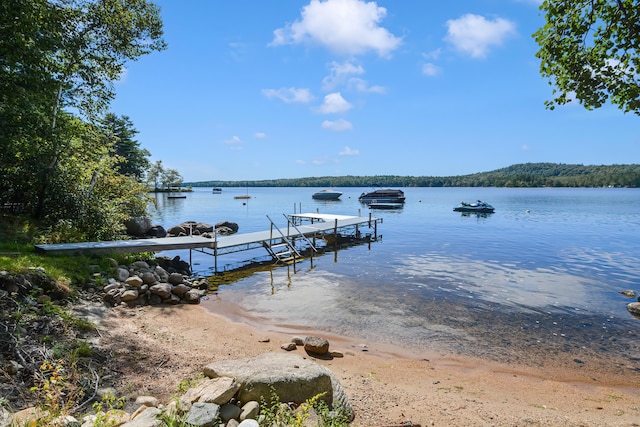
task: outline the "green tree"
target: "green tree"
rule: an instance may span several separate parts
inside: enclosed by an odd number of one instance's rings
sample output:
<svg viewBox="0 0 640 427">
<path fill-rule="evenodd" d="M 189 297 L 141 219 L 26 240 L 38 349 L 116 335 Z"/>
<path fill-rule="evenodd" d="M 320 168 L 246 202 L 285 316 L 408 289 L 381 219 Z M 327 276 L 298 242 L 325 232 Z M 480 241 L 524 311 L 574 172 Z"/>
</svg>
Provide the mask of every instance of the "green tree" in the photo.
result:
<svg viewBox="0 0 640 427">
<path fill-rule="evenodd" d="M 159 185 L 163 178 L 162 178 L 165 172 L 163 165 L 161 160 L 158 160 L 152 165 L 150 167 L 147 174 L 147 183 L 150 187 L 152 183 L 154 190 L 159 190 Z"/>
<path fill-rule="evenodd" d="M 533 35 L 540 48 L 536 55 L 541 61 L 540 72 L 555 87 L 553 91 L 555 98 L 546 102 L 547 108 L 553 109 L 557 105 L 563 105 L 575 98 L 587 109 L 599 108 L 609 99 L 612 104 L 616 105 L 625 112 L 631 112 L 640 115 L 640 5 L 637 0 L 544 0 L 539 9 L 545 13 L 546 24 Z"/>
<path fill-rule="evenodd" d="M 150 154 L 148 150 L 140 148 L 138 141 L 134 139 L 138 132 L 133 126 L 133 124 L 128 116 L 123 116 L 119 117 L 112 113 L 108 113 L 103 121 L 103 126 L 105 134 L 109 142 L 113 143 L 114 153 L 122 159 L 116 165 L 121 173 L 141 181 L 150 165 L 148 158 Z"/>
<path fill-rule="evenodd" d="M 163 171 L 161 180 L 164 188 L 169 190 L 173 188 L 182 186 L 183 181 L 182 177 L 178 171 L 174 169 L 167 169 L 169 170 Z"/>
<path fill-rule="evenodd" d="M 111 152 L 112 142 L 95 126 L 114 96 L 113 81 L 118 79 L 127 63 L 153 51 L 165 49 L 158 7 L 145 0 L 12 0 L 0 3 L 0 139 L 2 146 L 0 157 L 0 201 L 21 205 L 26 212 L 54 223 L 59 220 L 70 220 L 78 224 L 85 220 L 77 215 L 88 215 L 87 204 L 91 200 L 96 209 L 113 210 L 116 218 L 127 203 L 110 203 L 111 194 L 100 192 L 106 179 L 112 184 L 129 185 L 128 180 L 121 180 L 106 170 L 105 165 L 124 158 Z M 83 159 L 72 163 L 70 159 Z"/>
</svg>

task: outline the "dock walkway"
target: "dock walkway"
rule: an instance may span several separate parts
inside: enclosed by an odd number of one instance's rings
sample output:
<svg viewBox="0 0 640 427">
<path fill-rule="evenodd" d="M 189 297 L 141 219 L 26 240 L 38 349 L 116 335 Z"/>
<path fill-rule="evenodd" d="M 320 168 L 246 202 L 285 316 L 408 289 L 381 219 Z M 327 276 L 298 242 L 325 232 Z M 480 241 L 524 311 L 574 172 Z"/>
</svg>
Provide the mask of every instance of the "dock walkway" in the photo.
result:
<svg viewBox="0 0 640 427">
<path fill-rule="evenodd" d="M 189 236 L 109 241 L 35 245 L 38 252 L 65 254 L 131 252 L 157 252 L 171 250 L 198 250 L 215 257 L 216 271 L 218 255 L 263 247 L 270 248 L 285 243 L 289 246 L 299 238 L 321 237 L 327 234 L 338 234 L 347 228 L 365 226 L 376 229 L 378 223 L 382 222 L 381 218 L 342 215 L 311 213 L 284 215 L 287 219 L 287 224 L 280 229 L 271 221 L 270 230 L 235 234 L 227 236 L 217 236 L 210 238 L 195 235 Z M 206 249 L 213 251 L 209 254 Z M 373 236 L 377 235 L 374 230 Z"/>
</svg>

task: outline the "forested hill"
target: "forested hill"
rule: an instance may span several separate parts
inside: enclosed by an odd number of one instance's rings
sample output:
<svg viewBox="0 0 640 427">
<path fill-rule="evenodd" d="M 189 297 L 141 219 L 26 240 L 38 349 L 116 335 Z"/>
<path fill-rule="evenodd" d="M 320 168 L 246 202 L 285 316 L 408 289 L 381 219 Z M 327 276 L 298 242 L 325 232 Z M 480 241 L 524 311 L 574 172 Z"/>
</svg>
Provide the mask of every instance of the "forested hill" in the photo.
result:
<svg viewBox="0 0 640 427">
<path fill-rule="evenodd" d="M 442 177 L 426 176 L 395 176 L 391 175 L 377 176 L 333 176 L 251 181 L 209 181 L 185 183 L 182 185 L 196 187 L 368 187 L 372 186 L 387 187 L 609 187 L 640 187 L 640 164 L 587 166 L 575 164 L 537 163 L 519 164 L 488 172 L 483 172 L 467 175 Z"/>
</svg>

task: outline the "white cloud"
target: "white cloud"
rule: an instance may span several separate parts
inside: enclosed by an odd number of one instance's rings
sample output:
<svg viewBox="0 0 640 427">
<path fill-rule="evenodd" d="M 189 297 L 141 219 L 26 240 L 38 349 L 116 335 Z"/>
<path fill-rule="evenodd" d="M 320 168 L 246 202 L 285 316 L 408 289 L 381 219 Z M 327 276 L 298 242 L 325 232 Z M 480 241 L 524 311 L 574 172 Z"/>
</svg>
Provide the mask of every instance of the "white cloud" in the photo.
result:
<svg viewBox="0 0 640 427">
<path fill-rule="evenodd" d="M 352 108 L 352 104 L 351 104 L 343 98 L 340 92 L 335 92 L 337 93 L 332 93 L 325 96 L 323 104 L 319 107 L 319 111 L 324 114 L 329 114 L 342 113 L 347 111 Z"/>
<path fill-rule="evenodd" d="M 340 157 L 341 156 L 356 156 L 360 155 L 360 154 L 359 150 L 355 149 L 351 149 L 350 147 L 346 146 L 345 147 L 342 151 L 339 152 Z"/>
<path fill-rule="evenodd" d="M 369 51 L 375 51 L 379 56 L 386 57 L 400 45 L 402 40 L 380 26 L 387 12 L 386 8 L 378 7 L 377 3 L 360 0 L 312 0 L 301 10 L 301 19 L 274 31 L 274 38 L 270 45 L 275 46 L 289 44 L 297 44 L 304 43 L 321 45 L 338 54 L 353 55 L 363 54 Z"/>
<path fill-rule="evenodd" d="M 241 142 L 240 138 L 236 136 L 233 136 L 233 137 L 229 139 L 224 141 L 225 144 L 233 145 L 234 144 L 240 144 Z"/>
<path fill-rule="evenodd" d="M 424 74 L 428 76 L 435 76 L 440 75 L 442 71 L 441 68 L 431 63 L 427 63 L 423 65 L 422 70 L 423 74 Z"/>
<path fill-rule="evenodd" d="M 266 138 L 266 133 L 262 132 L 255 132 L 254 135 L 255 138 L 260 138 L 258 139 Z"/>
<path fill-rule="evenodd" d="M 488 20 L 482 16 L 471 14 L 467 14 L 457 19 L 447 21 L 448 32 L 445 40 L 450 43 L 458 50 L 468 54 L 475 58 L 482 58 L 486 56 L 490 47 L 501 45 L 505 39 L 516 32 L 516 27 L 513 22 L 500 18 L 493 20 Z"/>
<path fill-rule="evenodd" d="M 351 130 L 353 126 L 349 121 L 342 119 L 337 119 L 339 120 L 331 121 L 327 120 L 322 122 L 321 126 L 325 129 L 335 131 L 342 131 Z"/>
<path fill-rule="evenodd" d="M 306 164 L 306 161 L 301 159 L 299 159 L 294 162 L 297 164 L 303 165 Z"/>
<path fill-rule="evenodd" d="M 332 90 L 339 86 L 344 84 L 352 75 L 360 75 L 365 73 L 364 69 L 361 65 L 357 65 L 350 62 L 339 63 L 334 60 L 330 65 L 330 74 L 322 80 L 324 90 Z"/>
<path fill-rule="evenodd" d="M 281 100 L 286 103 L 308 103 L 314 99 L 309 89 L 304 88 L 281 88 L 279 89 L 263 89 L 262 92 L 266 97 L 271 98 L 277 98 Z"/>
<path fill-rule="evenodd" d="M 382 86 L 377 85 L 371 86 L 368 85 L 368 82 L 362 79 L 353 77 L 355 78 L 348 79 L 347 86 L 348 89 L 358 91 L 358 92 L 373 93 L 383 94 L 386 93 L 386 89 Z"/>
<path fill-rule="evenodd" d="M 523 144 L 521 147 L 521 150 L 524 151 L 529 151 L 529 146 L 527 144 Z"/>
<path fill-rule="evenodd" d="M 365 73 L 364 68 L 360 65 L 347 61 L 340 63 L 333 61 L 330 65 L 330 74 L 323 79 L 323 89 L 327 91 L 334 90 L 340 86 L 345 86 L 348 90 L 352 90 L 360 92 L 375 93 L 386 93 L 385 89 L 381 86 L 369 86 L 367 81 L 358 77 L 352 77 L 355 75 L 361 75 Z"/>
</svg>

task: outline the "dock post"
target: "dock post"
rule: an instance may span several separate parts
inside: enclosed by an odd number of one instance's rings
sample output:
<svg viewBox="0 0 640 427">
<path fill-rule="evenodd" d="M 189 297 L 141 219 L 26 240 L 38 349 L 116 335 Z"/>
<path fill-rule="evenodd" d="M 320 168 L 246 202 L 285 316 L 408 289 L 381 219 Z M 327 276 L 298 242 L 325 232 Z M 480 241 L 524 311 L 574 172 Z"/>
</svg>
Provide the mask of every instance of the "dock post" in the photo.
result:
<svg viewBox="0 0 640 427">
<path fill-rule="evenodd" d="M 217 231 L 216 233 L 214 229 L 214 272 L 216 275 L 218 271 L 217 266 Z"/>
<path fill-rule="evenodd" d="M 374 221 L 374 237 L 376 241 L 377 239 L 377 221 Z"/>
<path fill-rule="evenodd" d="M 270 247 L 273 243 L 273 224 L 270 220 L 270 228 L 269 243 Z"/>
</svg>

